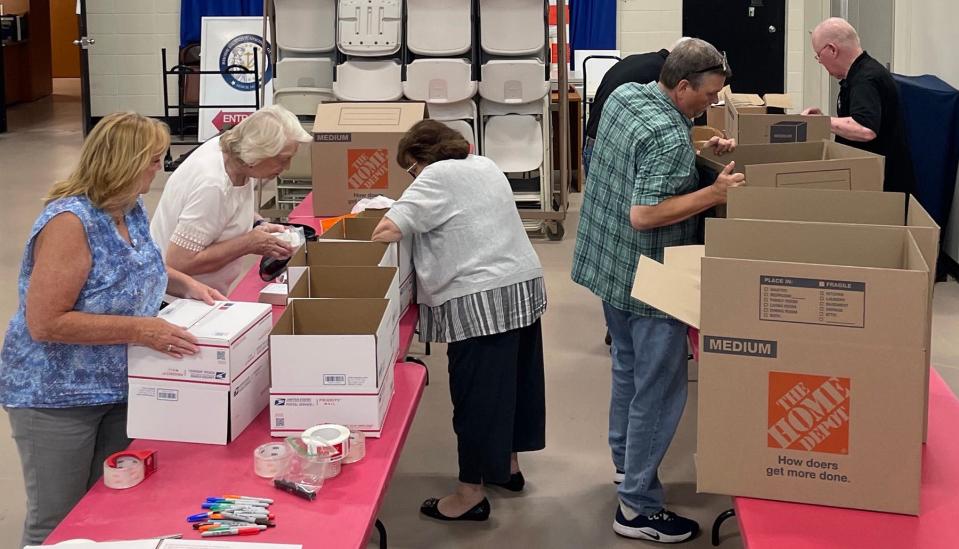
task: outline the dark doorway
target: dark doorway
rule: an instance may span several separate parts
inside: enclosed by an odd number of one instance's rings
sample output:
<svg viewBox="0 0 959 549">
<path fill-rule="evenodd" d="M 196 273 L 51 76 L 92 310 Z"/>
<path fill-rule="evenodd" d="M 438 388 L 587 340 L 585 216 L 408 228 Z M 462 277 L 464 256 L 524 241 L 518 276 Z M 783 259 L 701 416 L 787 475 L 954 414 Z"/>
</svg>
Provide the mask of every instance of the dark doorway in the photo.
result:
<svg viewBox="0 0 959 549">
<path fill-rule="evenodd" d="M 683 23 L 683 35 L 702 39 L 712 43 L 718 50 L 726 52 L 734 76 L 729 82 L 736 93 L 785 93 L 785 42 L 787 33 L 785 0 L 684 0 L 682 17 Z"/>
</svg>

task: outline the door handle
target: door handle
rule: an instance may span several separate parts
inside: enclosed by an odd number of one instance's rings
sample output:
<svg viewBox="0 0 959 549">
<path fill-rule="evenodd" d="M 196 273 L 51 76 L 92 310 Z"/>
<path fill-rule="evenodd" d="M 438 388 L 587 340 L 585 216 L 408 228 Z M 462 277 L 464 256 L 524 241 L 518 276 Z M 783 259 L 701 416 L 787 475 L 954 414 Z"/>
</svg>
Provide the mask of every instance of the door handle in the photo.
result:
<svg viewBox="0 0 959 549">
<path fill-rule="evenodd" d="M 775 26 L 771 25 L 768 28 L 768 32 L 772 34 L 777 32 L 777 28 Z"/>
<path fill-rule="evenodd" d="M 73 41 L 73 44 L 83 49 L 88 49 L 95 44 L 95 39 L 86 37 L 81 37 L 81 38 Z"/>
</svg>

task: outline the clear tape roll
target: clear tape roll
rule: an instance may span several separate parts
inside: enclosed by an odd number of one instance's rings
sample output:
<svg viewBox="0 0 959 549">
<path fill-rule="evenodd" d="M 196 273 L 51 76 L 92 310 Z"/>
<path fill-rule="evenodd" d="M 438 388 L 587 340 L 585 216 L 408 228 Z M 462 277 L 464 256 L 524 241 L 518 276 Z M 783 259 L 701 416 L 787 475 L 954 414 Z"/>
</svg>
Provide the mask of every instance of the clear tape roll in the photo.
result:
<svg viewBox="0 0 959 549">
<path fill-rule="evenodd" d="M 292 456 L 292 452 L 288 445 L 284 443 L 267 443 L 257 447 L 254 451 L 254 469 L 257 476 L 271 479 L 284 470 Z"/>
<path fill-rule="evenodd" d="M 104 461 L 103 470 L 103 479 L 106 486 L 112 489 L 126 489 L 136 486 L 156 470 L 156 460 L 154 451 L 131 452 L 125 451 L 116 453 L 110 456 Z"/>
<path fill-rule="evenodd" d="M 365 434 L 360 430 L 350 432 L 350 445 L 349 452 L 342 462 L 345 464 L 349 464 L 357 462 L 361 460 L 365 457 Z"/>
</svg>

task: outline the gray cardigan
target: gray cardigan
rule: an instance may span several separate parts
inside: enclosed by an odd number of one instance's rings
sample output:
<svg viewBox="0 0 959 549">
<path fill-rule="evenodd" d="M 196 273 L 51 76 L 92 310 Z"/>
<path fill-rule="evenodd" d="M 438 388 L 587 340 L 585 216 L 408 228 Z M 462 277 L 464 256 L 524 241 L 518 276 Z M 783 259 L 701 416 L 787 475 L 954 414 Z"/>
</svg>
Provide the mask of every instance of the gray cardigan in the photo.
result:
<svg viewBox="0 0 959 549">
<path fill-rule="evenodd" d="M 413 234 L 413 258 L 417 279 L 417 302 L 432 307 L 440 305 L 451 299 L 543 277 L 541 264 L 526 234 L 515 204 L 510 184 L 500 169 L 490 159 L 480 156 L 471 155 L 461 160 L 445 160 L 428 165 L 385 215 L 397 225 L 404 236 Z"/>
</svg>

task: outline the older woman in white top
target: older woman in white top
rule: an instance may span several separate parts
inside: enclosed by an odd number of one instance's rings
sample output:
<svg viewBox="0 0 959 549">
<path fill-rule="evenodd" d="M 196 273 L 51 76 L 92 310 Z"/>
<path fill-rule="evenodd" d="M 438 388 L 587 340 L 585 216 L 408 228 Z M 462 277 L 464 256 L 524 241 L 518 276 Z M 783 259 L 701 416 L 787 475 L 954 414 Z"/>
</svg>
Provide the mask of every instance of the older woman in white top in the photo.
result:
<svg viewBox="0 0 959 549">
<path fill-rule="evenodd" d="M 288 167 L 300 144 L 312 140 L 295 116 L 283 107 L 274 105 L 255 112 L 235 127 L 208 141 L 194 151 L 173 173 L 168 180 L 151 224 L 151 235 L 159 247 L 167 264 L 224 293 L 237 281 L 243 270 L 243 257 L 250 254 L 280 258 L 290 257 L 292 247 L 272 234 L 284 230 L 282 226 L 263 222 L 256 212 L 254 186 L 275 178 Z"/>
</svg>

